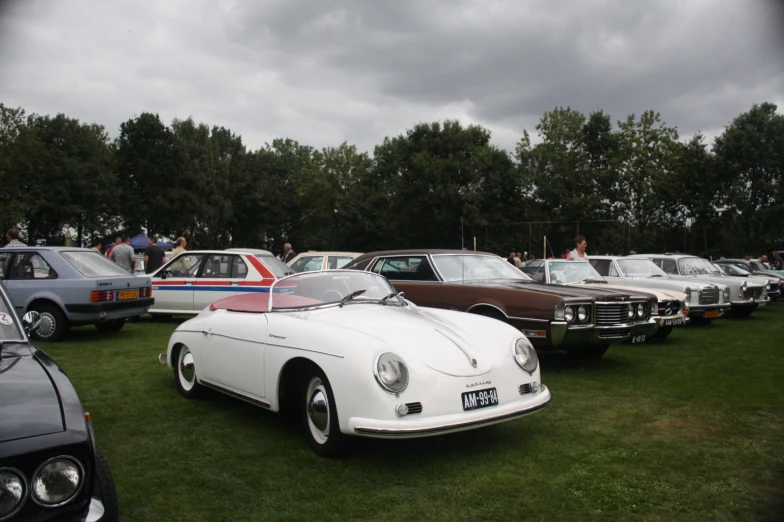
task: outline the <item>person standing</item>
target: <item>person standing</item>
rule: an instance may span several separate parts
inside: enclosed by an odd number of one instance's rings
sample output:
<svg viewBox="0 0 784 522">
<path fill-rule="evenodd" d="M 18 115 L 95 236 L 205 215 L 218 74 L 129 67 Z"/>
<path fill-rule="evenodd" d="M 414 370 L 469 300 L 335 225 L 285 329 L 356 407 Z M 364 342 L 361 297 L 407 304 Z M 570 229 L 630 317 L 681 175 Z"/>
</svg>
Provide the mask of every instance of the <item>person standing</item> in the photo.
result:
<svg viewBox="0 0 784 522">
<path fill-rule="evenodd" d="M 130 237 L 126 236 L 120 239 L 120 243 L 116 243 L 112 248 L 109 257 L 113 261 L 119 266 L 132 274 L 135 268 L 135 259 Z"/>
<path fill-rule="evenodd" d="M 175 243 L 176 247 L 172 250 L 171 259 L 173 259 L 181 253 L 186 251 L 185 244 L 186 246 L 186 241 L 184 237 L 178 237 Z"/>
<path fill-rule="evenodd" d="M 107 248 L 106 253 L 106 257 L 112 258 L 111 257 L 111 253 L 115 247 L 123 242 L 123 238 L 119 236 L 117 236 L 114 243 Z"/>
<path fill-rule="evenodd" d="M 5 248 L 9 248 L 26 247 L 27 245 L 21 241 L 21 236 L 19 231 L 14 227 L 7 230 L 6 235 L 7 245 L 6 243 Z"/>
<path fill-rule="evenodd" d="M 145 255 L 144 259 L 145 263 L 145 273 L 149 274 L 155 272 L 164 264 L 165 256 L 165 251 L 157 245 L 157 237 L 154 235 L 148 235 L 148 246 L 145 251 Z"/>
<path fill-rule="evenodd" d="M 520 268 L 522 264 L 521 252 L 515 252 L 514 257 L 514 263 L 517 268 Z"/>
<path fill-rule="evenodd" d="M 91 249 L 99 253 L 100 254 L 102 250 L 102 242 L 100 239 L 96 239 L 92 241 Z"/>
<path fill-rule="evenodd" d="M 573 261 L 580 261 L 589 262 L 588 257 L 586 252 L 587 246 L 587 239 L 583 236 L 579 235 L 574 238 L 573 243 L 575 248 L 568 255 L 568 260 Z"/>
<path fill-rule="evenodd" d="M 284 252 L 283 256 L 282 261 L 284 264 L 291 260 L 292 259 L 297 255 L 295 251 L 293 249 L 291 244 L 289 243 L 285 243 L 284 246 Z"/>
</svg>

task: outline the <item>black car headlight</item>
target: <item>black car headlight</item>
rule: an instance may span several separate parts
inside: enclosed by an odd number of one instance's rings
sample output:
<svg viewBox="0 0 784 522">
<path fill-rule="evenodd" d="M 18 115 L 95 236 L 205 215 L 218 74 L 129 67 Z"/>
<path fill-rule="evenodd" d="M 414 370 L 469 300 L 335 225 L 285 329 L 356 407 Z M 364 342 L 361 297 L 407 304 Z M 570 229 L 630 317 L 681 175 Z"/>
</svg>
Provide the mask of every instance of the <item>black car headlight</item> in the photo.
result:
<svg viewBox="0 0 784 522">
<path fill-rule="evenodd" d="M 22 473 L 12 468 L 0 468 L 0 520 L 10 517 L 20 509 L 27 494 L 27 485 Z"/>
<path fill-rule="evenodd" d="M 638 319 L 639 318 L 643 318 L 645 315 L 645 306 L 643 303 L 639 303 L 636 307 L 636 311 Z"/>
<path fill-rule="evenodd" d="M 578 320 L 582 323 L 587 322 L 589 318 L 589 314 L 588 307 L 584 305 L 580 305 L 577 311 L 577 316 Z"/>
<path fill-rule="evenodd" d="M 374 372 L 377 382 L 386 390 L 392 393 L 399 393 L 405 390 L 409 381 L 409 375 L 407 367 L 402 358 L 395 354 L 390 352 L 386 352 L 379 355 L 376 359 L 374 367 Z"/>
<path fill-rule="evenodd" d="M 573 307 L 571 306 L 567 306 L 564 311 L 564 317 L 566 321 L 566 322 L 570 323 L 574 322 L 575 318 L 575 311 Z"/>
<path fill-rule="evenodd" d="M 629 319 L 633 319 L 634 318 L 636 313 L 634 304 L 630 304 L 628 307 L 628 317 Z"/>
<path fill-rule="evenodd" d="M 81 488 L 84 474 L 83 466 L 73 457 L 61 456 L 46 460 L 34 473 L 31 483 L 31 493 L 34 501 L 43 506 L 50 507 L 62 505 L 74 498 Z"/>
<path fill-rule="evenodd" d="M 538 357 L 536 352 L 528 340 L 524 338 L 520 338 L 515 341 L 513 349 L 513 355 L 517 363 L 522 369 L 530 374 L 534 372 L 538 365 Z"/>
</svg>

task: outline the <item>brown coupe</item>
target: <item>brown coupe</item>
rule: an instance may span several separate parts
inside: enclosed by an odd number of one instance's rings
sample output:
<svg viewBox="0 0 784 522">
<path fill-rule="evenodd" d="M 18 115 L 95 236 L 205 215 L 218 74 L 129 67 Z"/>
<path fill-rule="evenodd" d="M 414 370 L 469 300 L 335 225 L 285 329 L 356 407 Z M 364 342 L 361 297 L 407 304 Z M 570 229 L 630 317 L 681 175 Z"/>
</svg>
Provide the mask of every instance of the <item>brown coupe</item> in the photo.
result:
<svg viewBox="0 0 784 522">
<path fill-rule="evenodd" d="M 650 294 L 594 288 L 577 288 L 537 283 L 499 256 L 490 253 L 443 250 L 399 250 L 362 254 L 344 268 L 376 272 L 384 276 L 413 303 L 421 306 L 464 311 L 493 317 L 511 324 L 523 332 L 538 349 L 564 349 L 571 354 L 586 357 L 599 357 L 605 353 L 610 344 L 624 341 L 635 336 L 652 334 L 658 328 L 653 318 L 657 313 L 656 297 Z"/>
</svg>

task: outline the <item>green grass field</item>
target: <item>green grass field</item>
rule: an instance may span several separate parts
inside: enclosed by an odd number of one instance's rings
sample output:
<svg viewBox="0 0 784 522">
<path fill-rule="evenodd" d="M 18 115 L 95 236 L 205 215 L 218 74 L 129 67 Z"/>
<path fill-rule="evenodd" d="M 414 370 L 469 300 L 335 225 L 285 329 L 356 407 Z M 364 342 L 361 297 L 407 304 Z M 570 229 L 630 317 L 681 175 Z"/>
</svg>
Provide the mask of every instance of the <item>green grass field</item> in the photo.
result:
<svg viewBox="0 0 784 522">
<path fill-rule="evenodd" d="M 99 445 L 109 461 L 117 485 L 122 521 L 356 520 L 695 520 L 772 520 L 784 513 L 784 351 L 784 304 L 774 304 L 745 320 L 719 320 L 709 326 L 678 329 L 665 342 L 613 347 L 601 361 L 575 365 L 559 353 L 541 355 L 543 379 L 554 395 L 549 407 L 527 418 L 456 435 L 405 441 L 359 440 L 347 458 L 331 461 L 315 456 L 292 421 L 242 402 L 220 396 L 189 402 L 177 394 L 171 372 L 156 361 L 177 323 L 131 323 L 119 334 L 100 334 L 92 326 L 72 330 L 64 342 L 42 346 L 64 368 L 76 386 L 86 410 L 92 413 Z"/>
</svg>

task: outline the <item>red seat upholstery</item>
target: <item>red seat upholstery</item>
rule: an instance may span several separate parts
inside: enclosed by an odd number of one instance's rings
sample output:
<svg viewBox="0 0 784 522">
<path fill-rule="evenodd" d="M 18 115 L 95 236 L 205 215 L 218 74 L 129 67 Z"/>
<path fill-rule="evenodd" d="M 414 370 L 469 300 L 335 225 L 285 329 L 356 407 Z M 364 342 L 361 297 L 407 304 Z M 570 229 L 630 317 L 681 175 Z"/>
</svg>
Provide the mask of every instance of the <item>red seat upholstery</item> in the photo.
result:
<svg viewBox="0 0 784 522">
<path fill-rule="evenodd" d="M 228 297 L 215 301 L 209 308 L 213 311 L 221 309 L 234 312 L 255 313 L 264 313 L 269 311 L 269 293 L 246 293 Z M 277 308 L 297 307 L 322 304 L 322 301 L 292 294 L 281 293 L 274 296 L 275 301 L 274 306 Z"/>
</svg>

